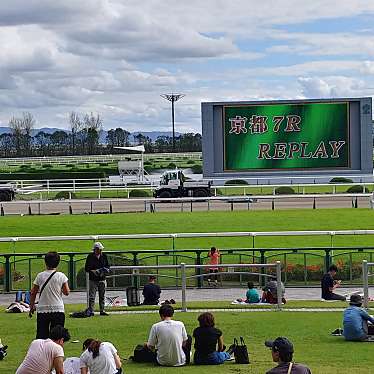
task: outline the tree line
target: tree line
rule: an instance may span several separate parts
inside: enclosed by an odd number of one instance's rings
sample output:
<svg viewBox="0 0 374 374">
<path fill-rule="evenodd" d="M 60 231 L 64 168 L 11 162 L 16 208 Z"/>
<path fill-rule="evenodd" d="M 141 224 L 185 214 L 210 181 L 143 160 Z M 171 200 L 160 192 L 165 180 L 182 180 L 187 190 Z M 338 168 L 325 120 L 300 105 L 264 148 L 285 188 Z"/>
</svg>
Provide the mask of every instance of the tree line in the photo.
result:
<svg viewBox="0 0 374 374">
<path fill-rule="evenodd" d="M 100 136 L 103 130 L 103 119 L 99 114 L 89 113 L 82 115 L 72 111 L 69 115 L 69 131 L 57 130 L 52 133 L 48 133 L 42 130 L 33 135 L 36 121 L 31 113 L 26 112 L 20 117 L 12 117 L 9 121 L 8 125 L 10 129 L 10 133 L 4 133 L 0 135 L 0 157 L 26 157 L 84 155 L 121 153 L 121 150 L 114 149 L 116 147 L 138 145 L 143 144 L 147 153 L 156 153 L 173 152 L 173 144 L 172 137 L 168 136 L 159 136 L 154 142 L 151 138 L 140 133 L 133 135 L 128 131 L 120 127 L 108 130 L 106 137 L 106 142 L 100 142 Z M 202 138 L 200 134 L 186 133 L 175 138 L 175 152 L 196 152 L 201 151 L 201 142 Z"/>
</svg>

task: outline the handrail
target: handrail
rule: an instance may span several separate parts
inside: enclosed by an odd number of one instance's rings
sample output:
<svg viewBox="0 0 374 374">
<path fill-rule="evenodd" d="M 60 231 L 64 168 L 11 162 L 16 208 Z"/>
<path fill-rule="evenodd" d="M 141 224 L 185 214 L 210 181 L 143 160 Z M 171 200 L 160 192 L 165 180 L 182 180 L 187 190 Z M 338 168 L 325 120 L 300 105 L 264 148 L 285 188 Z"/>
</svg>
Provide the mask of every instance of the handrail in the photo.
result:
<svg viewBox="0 0 374 374">
<path fill-rule="evenodd" d="M 374 235 L 374 230 L 304 230 L 302 231 L 268 231 L 258 232 L 254 231 L 242 232 L 213 232 L 179 233 L 162 233 L 154 234 L 150 233 L 144 234 L 112 234 L 108 235 L 104 234 L 68 236 L 43 236 L 7 237 L 0 237 L 0 242 L 8 242 L 12 243 L 19 242 L 45 241 L 93 240 L 91 241 L 104 240 L 110 240 L 117 239 L 121 240 L 134 239 L 152 239 L 169 238 L 173 239 L 180 238 L 194 238 L 217 237 L 258 237 L 281 236 L 311 236 L 324 235 L 332 237 L 332 236 L 347 235 Z"/>
</svg>

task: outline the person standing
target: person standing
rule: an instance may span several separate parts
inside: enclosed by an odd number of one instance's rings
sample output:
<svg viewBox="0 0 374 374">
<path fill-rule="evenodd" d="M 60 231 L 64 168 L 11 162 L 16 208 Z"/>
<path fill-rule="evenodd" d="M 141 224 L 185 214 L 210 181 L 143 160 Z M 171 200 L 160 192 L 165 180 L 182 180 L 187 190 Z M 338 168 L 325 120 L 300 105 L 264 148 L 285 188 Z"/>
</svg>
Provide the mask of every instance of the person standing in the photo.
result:
<svg viewBox="0 0 374 374">
<path fill-rule="evenodd" d="M 89 300 L 88 315 L 93 317 L 94 313 L 94 308 L 95 302 L 96 294 L 97 290 L 99 295 L 99 300 L 100 316 L 107 316 L 108 314 L 104 311 L 105 303 L 106 275 L 109 271 L 109 263 L 106 254 L 102 252 L 104 246 L 99 242 L 95 242 L 93 246 L 93 253 L 89 254 L 87 257 L 85 265 L 85 270 L 89 275 Z"/>
<path fill-rule="evenodd" d="M 208 269 L 210 274 L 211 273 L 218 273 L 219 270 L 218 265 L 220 261 L 220 254 L 219 250 L 215 247 L 211 247 L 210 251 L 208 253 L 209 263 L 210 267 Z M 218 285 L 218 278 L 216 274 L 215 274 L 208 276 L 208 282 L 209 286 L 212 282 L 212 280 L 214 281 L 213 285 L 216 286 Z"/>
<path fill-rule="evenodd" d="M 57 325 L 64 326 L 65 320 L 65 313 L 62 295 L 68 296 L 70 292 L 68 283 L 68 279 L 64 273 L 57 271 L 57 268 L 60 262 L 60 255 L 56 252 L 48 252 L 44 258 L 46 270 L 38 274 L 35 279 L 31 290 L 30 305 L 30 311 L 29 316 L 31 317 L 35 310 L 37 311 L 37 328 L 36 339 L 46 339 L 48 338 L 53 327 Z M 39 301 L 36 307 L 35 303 L 36 296 L 39 292 Z"/>
<path fill-rule="evenodd" d="M 145 285 L 144 286 L 142 294 L 143 294 L 144 298 L 143 304 L 146 305 L 158 305 L 161 293 L 161 289 L 160 286 L 155 283 L 156 281 L 156 277 L 152 275 L 149 278 L 149 283 Z"/>
<path fill-rule="evenodd" d="M 57 325 L 51 329 L 50 338 L 46 339 L 36 339 L 31 343 L 25 358 L 24 360 L 18 368 L 15 374 L 50 374 L 53 368 L 57 374 L 64 374 L 63 359 L 64 355 L 64 351 L 63 349 L 64 343 L 70 340 L 70 335 L 67 329 L 59 325 Z"/>
<path fill-rule="evenodd" d="M 329 271 L 325 274 L 324 275 L 321 281 L 322 299 L 327 300 L 335 300 L 346 301 L 346 297 L 335 293 L 333 291 L 341 285 L 341 281 L 339 280 L 334 280 L 334 278 L 337 274 L 338 270 L 337 266 L 332 264 L 329 268 Z"/>
</svg>

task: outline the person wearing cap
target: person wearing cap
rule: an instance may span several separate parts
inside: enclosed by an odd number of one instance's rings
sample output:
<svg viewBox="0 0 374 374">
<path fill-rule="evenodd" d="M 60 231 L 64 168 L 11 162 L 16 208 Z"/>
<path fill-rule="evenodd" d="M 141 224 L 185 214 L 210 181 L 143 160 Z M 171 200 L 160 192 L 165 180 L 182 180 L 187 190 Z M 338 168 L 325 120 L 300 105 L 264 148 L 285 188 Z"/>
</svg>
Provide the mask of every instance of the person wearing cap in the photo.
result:
<svg viewBox="0 0 374 374">
<path fill-rule="evenodd" d="M 109 271 L 109 263 L 106 254 L 102 252 L 104 246 L 99 242 L 95 242 L 93 246 L 93 253 L 89 254 L 87 257 L 85 265 L 85 270 L 89 275 L 89 306 L 87 311 L 89 316 L 94 316 L 94 308 L 95 302 L 96 294 L 97 290 L 99 294 L 99 300 L 100 316 L 106 316 L 108 315 L 104 310 L 105 295 L 106 285 L 106 275 Z"/>
<path fill-rule="evenodd" d="M 343 335 L 346 340 L 353 341 L 365 341 L 368 337 L 368 335 L 374 335 L 374 320 L 362 307 L 362 297 L 358 294 L 353 294 L 350 298 L 350 306 L 345 309 L 343 316 Z M 367 325 L 369 321 L 372 325 Z"/>
<path fill-rule="evenodd" d="M 269 371 L 265 374 L 311 374 L 311 370 L 307 367 L 303 365 L 292 362 L 294 350 L 293 345 L 287 338 L 283 337 L 279 337 L 274 340 L 265 342 L 265 346 L 271 348 L 273 362 L 275 362 L 279 365 Z"/>
</svg>

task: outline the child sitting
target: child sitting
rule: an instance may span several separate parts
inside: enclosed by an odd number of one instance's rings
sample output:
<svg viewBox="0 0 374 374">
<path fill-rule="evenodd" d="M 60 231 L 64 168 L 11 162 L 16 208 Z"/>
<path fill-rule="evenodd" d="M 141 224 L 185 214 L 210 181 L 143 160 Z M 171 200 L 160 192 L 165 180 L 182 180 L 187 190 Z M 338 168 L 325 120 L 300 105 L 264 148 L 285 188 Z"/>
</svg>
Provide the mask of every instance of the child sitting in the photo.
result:
<svg viewBox="0 0 374 374">
<path fill-rule="evenodd" d="M 248 285 L 248 289 L 246 293 L 246 299 L 237 299 L 238 302 L 243 302 L 251 304 L 252 303 L 259 303 L 260 301 L 260 297 L 258 292 L 254 287 L 254 286 L 253 282 L 248 282 L 247 285 Z"/>
</svg>

